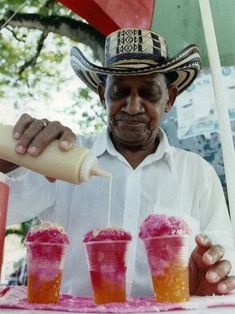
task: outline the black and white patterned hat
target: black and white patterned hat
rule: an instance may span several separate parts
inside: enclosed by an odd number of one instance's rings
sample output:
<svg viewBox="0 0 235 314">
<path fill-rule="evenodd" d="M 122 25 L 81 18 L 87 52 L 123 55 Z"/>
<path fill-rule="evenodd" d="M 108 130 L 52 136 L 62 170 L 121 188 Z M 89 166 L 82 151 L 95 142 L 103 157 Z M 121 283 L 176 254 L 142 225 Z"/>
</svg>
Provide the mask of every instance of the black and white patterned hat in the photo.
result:
<svg viewBox="0 0 235 314">
<path fill-rule="evenodd" d="M 199 50 L 196 45 L 189 45 L 172 58 L 168 57 L 166 42 L 163 37 L 156 33 L 149 30 L 132 28 L 128 29 L 121 29 L 112 33 L 106 38 L 105 47 L 105 64 L 103 67 L 94 64 L 87 60 L 79 48 L 73 47 L 71 51 L 71 64 L 76 74 L 88 87 L 97 93 L 97 87 L 104 79 L 108 74 L 120 76 L 141 75 L 157 73 L 163 73 L 168 76 L 172 84 L 178 88 L 178 93 L 180 93 L 190 85 L 196 77 L 201 68 L 201 64 Z"/>
</svg>

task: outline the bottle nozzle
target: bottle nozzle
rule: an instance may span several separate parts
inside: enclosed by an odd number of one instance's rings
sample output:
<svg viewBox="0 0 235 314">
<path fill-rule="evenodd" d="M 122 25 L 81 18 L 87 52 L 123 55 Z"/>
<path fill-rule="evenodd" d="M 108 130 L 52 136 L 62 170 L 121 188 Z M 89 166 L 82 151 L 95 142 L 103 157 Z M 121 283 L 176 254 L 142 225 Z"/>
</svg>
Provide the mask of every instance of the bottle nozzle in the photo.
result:
<svg viewBox="0 0 235 314">
<path fill-rule="evenodd" d="M 111 173 L 102 169 L 103 168 L 97 167 L 93 167 L 91 170 L 91 175 L 96 176 L 103 176 L 110 177 L 111 175 Z"/>
<path fill-rule="evenodd" d="M 82 165 L 80 172 L 80 180 L 84 182 L 84 181 L 87 182 L 91 175 L 96 176 L 103 176 L 110 177 L 111 175 L 112 174 L 104 170 L 99 167 L 97 158 L 91 154 L 88 154 L 85 159 Z"/>
<path fill-rule="evenodd" d="M 0 173 L 0 182 L 5 183 L 6 183 L 6 174 L 5 174 L 1 172 Z"/>
</svg>

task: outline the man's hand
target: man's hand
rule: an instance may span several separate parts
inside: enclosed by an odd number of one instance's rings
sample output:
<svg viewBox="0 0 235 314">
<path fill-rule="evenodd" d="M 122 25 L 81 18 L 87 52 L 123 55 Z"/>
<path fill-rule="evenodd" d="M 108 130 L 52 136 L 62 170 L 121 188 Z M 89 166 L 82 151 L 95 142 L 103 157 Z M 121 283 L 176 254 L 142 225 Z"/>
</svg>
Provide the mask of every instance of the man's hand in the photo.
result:
<svg viewBox="0 0 235 314">
<path fill-rule="evenodd" d="M 56 121 L 51 122 L 46 119 L 36 119 L 27 114 L 23 114 L 19 119 L 15 125 L 13 131 L 13 136 L 18 142 L 16 148 L 16 153 L 23 154 L 27 153 L 33 156 L 38 156 L 53 140 L 58 139 L 59 141 L 58 145 L 60 149 L 64 150 L 68 150 L 75 143 L 76 135 L 67 127 L 63 126 L 60 122 Z"/>
<path fill-rule="evenodd" d="M 13 137 L 18 140 L 17 145 L 15 149 L 17 153 L 22 155 L 27 153 L 33 156 L 38 156 L 53 140 L 57 139 L 59 140 L 58 144 L 60 149 L 65 151 L 71 148 L 75 142 L 77 136 L 67 127 L 63 126 L 60 122 L 56 121 L 51 122 L 46 119 L 36 119 L 27 114 L 23 114 L 19 119 L 15 125 L 13 129 Z M 14 165 L 14 164 L 9 163 L 2 168 L 7 172 L 11 170 Z M 55 179 L 47 177 L 50 182 L 54 182 Z M 0 160 L 0 168 L 1 168 L 1 162 L 5 162 Z"/>
<path fill-rule="evenodd" d="M 195 238 L 197 245 L 191 255 L 189 263 L 189 271 L 190 293 L 192 295 L 200 295 L 225 294 L 229 293 L 231 290 L 235 289 L 235 276 L 228 276 L 231 269 L 231 263 L 228 261 L 223 259 L 224 253 L 224 248 L 219 245 L 213 245 L 211 239 L 205 235 L 199 235 Z"/>
</svg>

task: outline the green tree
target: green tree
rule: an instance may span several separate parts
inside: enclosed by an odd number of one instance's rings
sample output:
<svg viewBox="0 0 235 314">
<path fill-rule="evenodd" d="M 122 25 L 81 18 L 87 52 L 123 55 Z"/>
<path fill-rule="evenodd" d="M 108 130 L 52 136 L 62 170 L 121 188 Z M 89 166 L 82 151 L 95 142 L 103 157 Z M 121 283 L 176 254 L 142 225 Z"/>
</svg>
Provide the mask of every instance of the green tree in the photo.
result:
<svg viewBox="0 0 235 314">
<path fill-rule="evenodd" d="M 33 103 L 34 100 L 39 100 L 41 106 L 49 105 L 52 98 L 56 91 L 62 90 L 74 75 L 73 70 L 67 71 L 70 67 L 69 60 L 69 55 L 71 47 L 75 45 L 81 46 L 93 60 L 102 62 L 104 41 L 103 35 L 72 12 L 54 0 L 13 0 L 9 1 L 5 0 L 0 0 L 0 107 L 3 99 L 14 99 L 13 104 L 15 111 L 24 111 L 25 103 Z M 97 101 L 92 101 L 92 93 L 84 86 L 79 86 L 79 79 L 78 82 L 78 88 L 73 91 L 73 104 L 65 105 L 57 111 L 63 111 L 64 116 L 68 115 L 76 120 L 80 128 L 84 133 L 91 132 L 95 132 L 102 128 L 105 122 L 103 109 Z M 10 226 L 6 231 L 6 235 L 17 234 L 23 241 L 32 221 L 28 221 L 19 225 Z M 16 261 L 15 268 L 20 262 Z"/>
<path fill-rule="evenodd" d="M 104 40 L 104 36 L 78 16 L 54 0 L 27 0 L 29 1 L 15 0 L 10 1 L 4 0 L 0 0 L 0 25 L 2 25 L 0 33 L 0 98 L 9 97 L 10 94 L 14 99 L 14 108 L 19 109 L 24 108 L 25 103 L 34 100 L 40 100 L 42 106 L 46 103 L 50 102 L 53 92 L 61 90 L 71 79 L 74 71 L 66 71 L 69 67 L 69 56 L 70 50 L 73 45 L 82 46 L 93 60 L 102 62 Z M 92 95 L 83 85 L 74 92 L 74 105 L 62 108 L 65 114 L 75 116 L 79 109 L 81 112 L 78 123 L 82 130 L 97 131 L 105 123 L 103 110 L 97 103 L 91 102 Z M 85 103 L 90 103 L 89 107 L 82 105 Z"/>
</svg>

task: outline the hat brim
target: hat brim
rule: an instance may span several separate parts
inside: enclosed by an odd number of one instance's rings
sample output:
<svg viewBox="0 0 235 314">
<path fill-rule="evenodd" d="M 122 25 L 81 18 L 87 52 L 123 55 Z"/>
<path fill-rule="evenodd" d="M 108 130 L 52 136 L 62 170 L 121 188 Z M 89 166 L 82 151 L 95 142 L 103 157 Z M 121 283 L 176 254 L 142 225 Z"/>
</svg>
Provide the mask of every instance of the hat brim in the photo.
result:
<svg viewBox="0 0 235 314">
<path fill-rule="evenodd" d="M 102 67 L 94 64 L 87 60 L 79 48 L 75 47 L 71 48 L 70 60 L 73 69 L 79 78 L 90 88 L 95 92 L 97 92 L 97 86 L 104 81 L 104 77 L 108 75 L 127 76 L 145 75 L 149 74 L 160 73 L 172 75 L 173 79 L 170 83 L 178 88 L 178 94 L 182 93 L 194 80 L 200 70 L 201 66 L 199 51 L 198 47 L 195 45 L 190 45 L 185 48 L 175 56 L 169 59 L 164 63 L 159 64 L 157 63 L 142 67 L 138 67 L 138 64 L 135 64 L 135 67 L 128 67 L 128 65 L 118 65 L 114 67 Z"/>
</svg>

